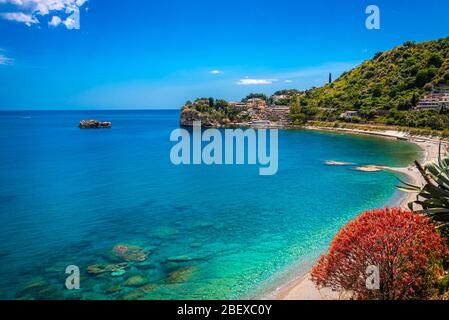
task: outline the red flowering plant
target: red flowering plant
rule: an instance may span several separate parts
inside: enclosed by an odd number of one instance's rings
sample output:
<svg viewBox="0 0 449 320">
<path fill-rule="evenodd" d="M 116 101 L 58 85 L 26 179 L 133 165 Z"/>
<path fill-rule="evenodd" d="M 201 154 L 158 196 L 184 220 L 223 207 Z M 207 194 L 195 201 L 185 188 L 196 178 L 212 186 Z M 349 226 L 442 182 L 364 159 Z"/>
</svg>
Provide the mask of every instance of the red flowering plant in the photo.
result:
<svg viewBox="0 0 449 320">
<path fill-rule="evenodd" d="M 319 288 L 328 287 L 340 292 L 344 291 L 352 294 L 354 299 L 379 299 L 386 300 L 409 299 L 421 299 L 429 297 L 432 293 L 432 289 L 443 271 L 441 266 L 444 258 L 448 256 L 448 250 L 443 239 L 435 230 L 434 226 L 426 216 L 417 214 L 397 208 L 390 208 L 367 211 L 361 214 L 342 228 L 333 240 L 327 254 L 321 257 L 311 273 L 312 279 Z M 368 272 L 373 265 L 379 272 L 379 286 L 374 290 L 367 285 Z"/>
</svg>

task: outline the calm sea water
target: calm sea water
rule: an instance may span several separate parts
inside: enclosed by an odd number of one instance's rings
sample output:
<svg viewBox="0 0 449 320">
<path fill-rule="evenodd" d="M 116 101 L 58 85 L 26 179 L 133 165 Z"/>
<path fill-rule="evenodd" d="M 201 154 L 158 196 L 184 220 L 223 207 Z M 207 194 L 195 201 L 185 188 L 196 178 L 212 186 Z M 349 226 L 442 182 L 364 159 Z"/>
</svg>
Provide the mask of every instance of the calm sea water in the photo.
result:
<svg viewBox="0 0 449 320">
<path fill-rule="evenodd" d="M 293 276 L 305 271 L 323 251 L 339 228 L 361 210 L 389 205 L 398 194 L 395 190 L 396 178 L 391 172 L 366 173 L 354 171 L 350 167 L 328 166 L 323 163 L 327 160 L 346 161 L 362 165 L 369 164 L 406 165 L 419 156 L 417 147 L 408 143 L 368 137 L 304 131 L 281 131 L 279 135 L 279 173 L 275 176 L 258 176 L 258 166 L 173 166 L 168 155 L 173 144 L 169 140 L 170 132 L 179 126 L 178 111 L 78 111 L 74 112 L 0 112 L 0 298 L 39 299 L 218 299 L 259 297 Z M 96 264 L 104 266 L 122 262 L 110 252 L 116 244 L 139 247 L 136 252 L 148 255 L 146 261 L 130 262 L 124 275 L 113 277 L 109 271 L 94 276 L 86 272 L 88 266 Z M 65 267 L 76 264 L 81 269 L 81 291 L 65 290 Z M 80 130 L 76 126 L 81 119 L 111 120 L 114 128 L 102 130 Z"/>
</svg>

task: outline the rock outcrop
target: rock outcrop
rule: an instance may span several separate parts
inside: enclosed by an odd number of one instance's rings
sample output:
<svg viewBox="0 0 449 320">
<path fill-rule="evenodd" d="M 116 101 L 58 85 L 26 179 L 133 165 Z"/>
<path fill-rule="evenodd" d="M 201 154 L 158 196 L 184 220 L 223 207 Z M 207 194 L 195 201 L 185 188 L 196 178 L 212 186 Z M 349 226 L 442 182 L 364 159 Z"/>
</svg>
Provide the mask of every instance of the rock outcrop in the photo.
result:
<svg viewBox="0 0 449 320">
<path fill-rule="evenodd" d="M 220 127 L 227 123 L 229 123 L 229 119 L 217 119 L 211 114 L 206 113 L 202 113 L 194 109 L 184 108 L 181 112 L 180 118 L 180 122 L 181 126 L 191 127 L 195 121 L 200 121 L 203 128 L 204 127 L 213 127 L 215 128 Z"/>
<path fill-rule="evenodd" d="M 201 113 L 196 110 L 186 108 L 181 111 L 180 120 L 181 127 L 182 126 L 193 126 L 193 122 L 196 121 L 202 121 L 202 118 L 200 114 Z"/>
<path fill-rule="evenodd" d="M 82 120 L 81 122 L 80 120 L 79 128 L 83 129 L 90 128 L 110 128 L 112 127 L 112 123 L 110 122 L 101 122 L 97 120 Z"/>
<path fill-rule="evenodd" d="M 242 111 L 242 114 L 246 116 L 244 120 L 232 121 L 221 114 L 213 110 L 209 112 L 201 112 L 192 108 L 185 107 L 181 110 L 180 121 L 181 126 L 191 127 L 195 121 L 201 122 L 202 127 L 211 128 L 227 128 L 245 126 L 251 127 L 253 122 L 260 121 L 265 121 L 271 125 L 281 127 L 287 127 L 292 123 L 289 114 L 289 107 L 271 107 Z"/>
<path fill-rule="evenodd" d="M 95 129 L 112 128 L 112 123 L 107 121 L 103 122 L 96 120 L 81 120 L 80 123 L 79 127 L 82 129 Z"/>
</svg>

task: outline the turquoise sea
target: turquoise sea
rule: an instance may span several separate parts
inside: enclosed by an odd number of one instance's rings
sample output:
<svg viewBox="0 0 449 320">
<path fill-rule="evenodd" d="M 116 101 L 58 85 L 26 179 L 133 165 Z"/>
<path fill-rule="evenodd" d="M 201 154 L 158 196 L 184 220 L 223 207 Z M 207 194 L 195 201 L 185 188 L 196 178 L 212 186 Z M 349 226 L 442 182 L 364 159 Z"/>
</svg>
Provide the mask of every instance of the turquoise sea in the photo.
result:
<svg viewBox="0 0 449 320">
<path fill-rule="evenodd" d="M 355 171 L 350 167 L 325 165 L 326 160 L 353 162 L 359 165 L 376 164 L 404 166 L 420 156 L 418 148 L 410 143 L 377 138 L 309 131 L 279 131 L 279 170 L 276 176 L 259 176 L 259 166 L 173 166 L 168 155 L 174 143 L 169 141 L 170 132 L 179 127 L 179 111 L 42 111 L 38 112 L 0 112 L 0 299 L 217 299 L 261 297 L 292 277 L 301 275 L 325 249 L 340 227 L 362 210 L 390 205 L 399 195 L 395 188 L 397 182 L 395 174 L 385 172 L 367 173 Z M 65 290 L 65 268 L 69 265 L 79 266 L 81 273 L 81 290 Z M 77 126 L 82 118 L 113 121 L 113 128 L 101 130 L 80 130 Z"/>
</svg>

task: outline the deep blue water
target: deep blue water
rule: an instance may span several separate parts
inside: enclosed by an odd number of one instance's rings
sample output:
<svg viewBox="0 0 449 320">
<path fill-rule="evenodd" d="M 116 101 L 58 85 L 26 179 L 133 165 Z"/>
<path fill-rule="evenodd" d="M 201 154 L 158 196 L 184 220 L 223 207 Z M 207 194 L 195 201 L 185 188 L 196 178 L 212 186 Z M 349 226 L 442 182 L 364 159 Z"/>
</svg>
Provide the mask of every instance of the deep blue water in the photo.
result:
<svg viewBox="0 0 449 320">
<path fill-rule="evenodd" d="M 258 176 L 258 166 L 175 166 L 170 163 L 169 152 L 174 143 L 169 141 L 170 132 L 179 127 L 178 111 L 55 111 L 49 112 L 0 112 L 0 298 L 39 299 L 119 299 L 127 298 L 170 299 L 254 298 L 276 287 L 281 282 L 304 271 L 326 248 L 332 237 L 342 225 L 361 211 L 390 204 L 398 194 L 395 190 L 396 176 L 387 172 L 367 173 L 353 171 L 350 167 L 325 165 L 326 159 L 366 164 L 406 165 L 419 156 L 417 147 L 408 143 L 377 138 L 307 131 L 280 131 L 279 136 L 279 170 L 276 176 Z M 112 277 L 109 271 L 95 276 L 86 272 L 88 265 L 98 264 L 102 266 L 123 262 L 110 251 L 117 244 L 140 246 L 136 250 L 148 257 L 145 261 L 129 263 L 124 276 Z M 81 270 L 81 291 L 69 291 L 64 288 L 65 267 L 76 264 Z M 81 119 L 111 120 L 114 128 L 102 130 L 79 130 L 77 125 Z M 133 276 L 136 283 L 126 281 Z"/>
</svg>

